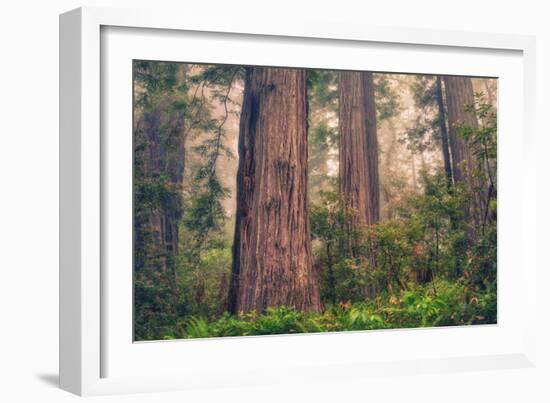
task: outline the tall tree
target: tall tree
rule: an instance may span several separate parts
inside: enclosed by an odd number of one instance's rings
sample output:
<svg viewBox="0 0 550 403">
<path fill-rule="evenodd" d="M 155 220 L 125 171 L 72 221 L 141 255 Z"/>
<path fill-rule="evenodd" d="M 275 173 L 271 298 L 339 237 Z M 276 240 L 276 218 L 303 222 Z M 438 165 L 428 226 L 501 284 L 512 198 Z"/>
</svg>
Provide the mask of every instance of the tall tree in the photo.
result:
<svg viewBox="0 0 550 403">
<path fill-rule="evenodd" d="M 354 212 L 351 225 L 356 226 L 364 226 L 370 223 L 371 198 L 370 193 L 368 152 L 365 86 L 362 73 L 358 72 L 341 71 L 338 78 L 339 98 L 339 172 L 340 190 L 346 207 Z"/>
<path fill-rule="evenodd" d="M 177 115 L 163 125 L 161 121 L 163 116 L 158 108 L 150 112 L 145 112 L 143 116 L 143 128 L 146 139 L 146 143 L 143 164 L 143 173 L 148 181 L 153 181 L 161 187 L 158 192 L 152 206 L 149 217 L 149 222 L 153 242 L 156 246 L 158 252 L 163 259 L 163 267 L 171 266 L 171 261 L 177 253 L 178 247 L 178 223 L 182 213 L 181 198 L 179 193 L 183 178 L 185 159 L 185 146 L 183 132 L 184 117 L 183 113 Z"/>
<path fill-rule="evenodd" d="M 182 220 L 182 239 L 178 263 L 180 275 L 179 285 L 182 292 L 181 307 L 208 317 L 219 311 L 227 302 L 226 272 L 230 269 L 231 258 L 229 253 L 226 260 L 212 261 L 213 251 L 230 250 L 230 238 L 226 232 L 227 213 L 224 203 L 231 195 L 231 189 L 225 185 L 224 176 L 228 161 L 234 157 L 227 137 L 234 135 L 227 124 L 234 113 L 240 109 L 240 97 L 234 89 L 244 80 L 244 68 L 237 66 L 194 66 L 190 82 L 196 86 L 189 92 L 193 94 L 189 107 L 188 120 L 194 124 L 189 127 L 192 142 L 189 173 L 186 182 L 186 212 Z M 220 282 L 219 288 L 226 291 L 224 298 L 215 304 L 210 303 L 216 294 L 216 282 Z"/>
<path fill-rule="evenodd" d="M 476 173 L 479 169 L 479 164 L 459 132 L 459 127 L 463 125 L 475 130 L 479 127 L 476 115 L 473 111 L 468 110 L 468 106 L 475 105 L 474 93 L 471 79 L 469 77 L 457 76 L 444 76 L 445 95 L 447 103 L 449 127 L 449 140 L 452 159 L 453 176 L 455 183 L 463 183 L 473 197 L 469 204 L 464 207 L 464 212 L 467 217 L 473 219 L 476 227 L 480 224 L 479 212 L 481 211 L 484 204 L 482 190 L 483 187 Z"/>
<path fill-rule="evenodd" d="M 185 169 L 185 108 L 181 100 L 185 96 L 178 87 L 184 81 L 186 72 L 184 65 L 166 63 L 137 61 L 134 65 L 134 92 L 135 96 L 134 121 L 134 243 L 135 257 L 134 261 L 136 302 L 136 338 L 141 339 L 150 337 L 150 329 L 170 322 L 176 313 L 177 295 L 177 284 L 175 258 L 178 252 L 179 232 L 178 228 L 182 213 L 181 187 Z M 155 312 L 162 312 L 166 316 L 155 322 L 152 318 L 159 319 Z"/>
<path fill-rule="evenodd" d="M 307 311 L 320 311 L 321 306 L 316 274 L 314 270 L 307 207 L 307 116 L 306 71 L 301 69 L 249 67 L 246 72 L 244 99 L 241 114 L 239 140 L 239 165 L 237 177 L 237 205 L 232 277 L 229 295 L 229 309 L 232 313 L 255 311 L 262 311 L 271 306 L 284 305 Z"/>
<path fill-rule="evenodd" d="M 376 114 L 372 73 L 341 71 L 338 78 L 339 110 L 339 173 L 340 189 L 346 208 L 352 212 L 350 226 L 351 232 L 356 234 L 356 230 L 379 221 L 379 192 L 378 149 L 376 125 Z M 353 257 L 359 257 L 357 245 L 364 240 L 353 236 L 349 245 L 350 250 Z M 364 287 L 363 294 L 367 297 L 373 297 L 376 292 L 372 284 Z M 376 266 L 376 257 L 372 252 L 368 257 L 371 267 Z"/>
<path fill-rule="evenodd" d="M 337 161 L 337 155 L 336 151 L 338 144 L 337 128 L 332 123 L 337 121 L 338 105 L 337 99 L 338 97 L 336 81 L 338 72 L 326 70 L 307 70 L 308 111 L 309 115 L 308 140 L 308 191 L 310 203 L 317 203 L 321 201 L 323 192 L 334 188 L 336 184 L 335 178 L 331 168 Z"/>
<path fill-rule="evenodd" d="M 438 146 L 442 153 L 443 161 L 443 165 L 448 185 L 452 185 L 452 169 L 451 156 L 449 148 L 449 137 L 446 119 L 447 114 L 446 111 L 441 78 L 438 76 L 429 76 L 419 75 L 414 78 L 412 82 L 411 89 L 413 93 L 413 97 L 417 111 L 416 121 L 415 125 L 407 129 L 405 134 L 409 148 L 421 156 L 422 166 L 423 170 L 425 167 L 425 151 L 435 151 Z"/>
<path fill-rule="evenodd" d="M 438 108 L 438 122 L 440 130 L 441 142 L 443 159 L 444 163 L 444 167 L 447 179 L 448 184 L 451 185 L 453 181 L 452 169 L 450 153 L 449 148 L 449 135 L 447 127 L 446 118 L 446 113 L 443 95 L 441 76 L 436 76 L 436 97 Z"/>
<path fill-rule="evenodd" d="M 376 110 L 374 106 L 374 91 L 372 77 L 372 73 L 341 71 L 339 75 L 339 168 L 340 190 L 347 208 L 354 211 L 352 222 L 352 226 L 362 226 L 374 223 L 379 220 L 379 185 L 378 162 L 378 148 L 376 126 Z"/>
<path fill-rule="evenodd" d="M 365 104 L 367 147 L 367 160 L 369 165 L 368 176 L 370 202 L 369 215 L 369 223 L 377 223 L 380 218 L 380 190 L 379 169 L 378 150 L 377 127 L 377 115 L 375 101 L 375 96 L 373 76 L 373 72 L 363 72 L 362 77 L 364 82 L 365 94 Z"/>
</svg>

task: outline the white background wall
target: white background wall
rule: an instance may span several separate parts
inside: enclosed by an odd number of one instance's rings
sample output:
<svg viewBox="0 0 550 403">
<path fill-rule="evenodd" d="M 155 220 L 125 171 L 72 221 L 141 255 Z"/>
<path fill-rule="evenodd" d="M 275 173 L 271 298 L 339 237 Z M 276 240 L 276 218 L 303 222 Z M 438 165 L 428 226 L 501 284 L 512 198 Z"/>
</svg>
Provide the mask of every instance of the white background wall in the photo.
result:
<svg viewBox="0 0 550 403">
<path fill-rule="evenodd" d="M 443 0 L 311 1 L 288 0 L 269 1 L 213 0 L 171 1 L 121 0 L 117 1 L 29 0 L 3 1 L 0 6 L 0 287 L 0 402 L 76 402 L 76 397 L 57 389 L 58 325 L 58 32 L 58 14 L 81 5 L 121 7 L 160 7 L 175 4 L 186 7 L 189 13 L 219 13 L 229 18 L 245 15 L 251 18 L 288 18 L 289 13 L 379 25 L 458 29 L 481 31 L 532 34 L 537 36 L 538 91 L 537 95 L 539 164 L 540 184 L 548 183 L 548 130 L 545 126 L 550 104 L 545 92 L 549 91 L 550 47 L 549 13 L 543 1 Z M 310 384 L 299 387 L 265 387 L 94 398 L 94 401 L 128 402 L 237 401 L 242 402 L 343 401 L 500 402 L 550 402 L 550 344 L 548 274 L 542 270 L 539 279 L 539 308 L 538 367 L 534 369 L 434 375 L 380 377 L 329 384 Z M 550 223 L 548 213 L 542 209 L 549 204 L 549 191 L 540 185 L 538 200 L 540 225 L 538 234 L 539 258 L 542 262 L 548 245 L 545 230 Z"/>
</svg>

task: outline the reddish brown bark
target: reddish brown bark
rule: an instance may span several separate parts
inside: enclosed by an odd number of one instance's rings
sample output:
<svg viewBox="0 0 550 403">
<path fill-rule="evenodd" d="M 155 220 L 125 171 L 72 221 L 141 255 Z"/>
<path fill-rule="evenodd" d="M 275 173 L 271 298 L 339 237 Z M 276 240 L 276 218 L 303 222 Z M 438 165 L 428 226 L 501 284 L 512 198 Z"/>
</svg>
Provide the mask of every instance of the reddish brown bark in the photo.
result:
<svg viewBox="0 0 550 403">
<path fill-rule="evenodd" d="M 362 72 L 365 90 L 366 122 L 367 144 L 367 158 L 369 166 L 368 176 L 370 201 L 369 218 L 369 223 L 377 223 L 380 218 L 380 192 L 379 169 L 378 150 L 377 127 L 373 75 L 371 72 Z"/>
<path fill-rule="evenodd" d="M 474 113 L 466 110 L 468 106 L 473 105 L 475 101 L 472 83 L 470 78 L 459 76 L 444 76 L 445 94 L 446 99 L 449 125 L 449 142 L 452 159 L 452 166 L 454 182 L 464 184 L 473 198 L 464 208 L 465 218 L 473 218 L 476 226 L 480 224 L 479 215 L 483 205 L 482 184 L 476 176 L 476 172 L 479 168 L 479 163 L 474 156 L 463 138 L 459 135 L 458 126 L 463 125 L 474 129 L 478 129 L 478 122 Z"/>
<path fill-rule="evenodd" d="M 378 146 L 376 124 L 376 111 L 375 107 L 373 77 L 371 72 L 339 72 L 339 167 L 340 189 L 347 207 L 355 211 L 354 225 L 364 225 L 378 222 L 380 213 L 379 169 L 378 164 Z"/>
<path fill-rule="evenodd" d="M 269 68 L 247 68 L 239 138 L 239 165 L 237 177 L 237 209 L 232 276 L 229 297 L 229 310 L 234 313 L 256 311 L 260 312 L 271 306 L 284 305 L 307 311 L 320 311 L 321 305 L 316 276 L 313 265 L 307 207 L 307 118 L 306 73 L 303 69 Z"/>
<path fill-rule="evenodd" d="M 441 138 L 442 152 L 444 164 L 444 168 L 449 186 L 452 185 L 453 181 L 451 158 L 449 148 L 449 137 L 446 120 L 447 113 L 446 112 L 443 98 L 443 94 L 441 77 L 437 75 L 436 80 L 436 99 L 438 107 L 438 123 L 440 128 Z"/>
<path fill-rule="evenodd" d="M 339 169 L 340 189 L 346 208 L 353 212 L 349 230 L 364 231 L 368 225 L 373 224 L 379 221 L 379 201 L 380 197 L 379 186 L 378 151 L 373 77 L 371 72 L 339 72 Z M 350 241 L 350 251 L 353 256 L 357 256 L 357 246 L 365 240 L 366 233 L 362 233 L 359 239 L 355 238 Z M 364 288 L 365 297 L 372 297 L 377 293 L 372 284 Z M 371 267 L 376 267 L 376 257 L 371 249 L 369 261 Z"/>
<path fill-rule="evenodd" d="M 457 125 L 462 124 L 470 127 L 477 128 L 478 124 L 475 114 L 465 111 L 466 106 L 474 104 L 474 94 L 471 79 L 467 77 L 449 76 L 444 77 L 446 99 L 447 103 L 449 126 L 449 139 L 452 158 L 452 163 L 453 175 L 456 182 L 463 182 L 468 178 L 468 174 L 473 168 L 473 160 L 464 141 L 460 136 L 457 130 Z"/>
<path fill-rule="evenodd" d="M 347 208 L 353 210 L 352 226 L 364 226 L 371 223 L 371 201 L 369 176 L 370 172 L 368 159 L 369 155 L 367 135 L 367 120 L 366 109 L 365 84 L 362 73 L 344 71 L 339 73 L 339 170 L 340 190 Z"/>
</svg>

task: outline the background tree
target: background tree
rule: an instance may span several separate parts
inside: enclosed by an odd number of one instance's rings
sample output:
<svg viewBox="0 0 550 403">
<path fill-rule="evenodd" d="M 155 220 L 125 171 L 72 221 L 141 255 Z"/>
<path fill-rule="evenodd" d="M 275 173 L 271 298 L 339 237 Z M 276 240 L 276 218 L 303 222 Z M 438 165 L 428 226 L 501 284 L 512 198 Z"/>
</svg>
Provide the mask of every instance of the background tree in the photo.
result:
<svg viewBox="0 0 550 403">
<path fill-rule="evenodd" d="M 182 234 L 181 251 L 179 258 L 180 276 L 180 286 L 184 291 L 181 307 L 184 312 L 195 312 L 208 316 L 212 316 L 227 308 L 226 303 L 227 286 L 230 262 L 231 239 L 227 230 L 229 219 L 224 203 L 231 197 L 231 190 L 222 176 L 224 170 L 235 159 L 228 137 L 231 133 L 227 126 L 236 110 L 240 110 L 240 98 L 236 89 L 244 80 L 244 68 L 237 66 L 223 66 L 194 66 L 194 74 L 189 80 L 193 87 L 193 94 L 189 109 L 190 132 L 193 142 L 191 149 L 189 176 L 184 197 L 187 209 L 181 221 Z M 220 293 L 225 294 L 223 298 L 218 298 Z"/>
<path fill-rule="evenodd" d="M 380 213 L 382 218 L 388 218 L 392 216 L 394 211 L 392 207 L 392 202 L 396 199 L 396 195 L 402 192 L 404 176 L 397 173 L 396 169 L 400 165 L 395 161 L 398 161 L 398 131 L 395 116 L 400 113 L 401 107 L 399 100 L 399 96 L 393 83 L 392 75 L 377 73 L 373 75 L 375 91 L 374 90 L 377 121 L 377 136 L 379 144 L 378 151 L 379 157 L 379 171 L 381 199 L 380 198 L 381 209 Z"/>
<path fill-rule="evenodd" d="M 452 185 L 453 181 L 452 169 L 452 165 L 449 146 L 449 134 L 447 124 L 447 114 L 444 102 L 442 81 L 440 76 L 436 76 L 435 96 L 437 104 L 438 110 L 437 116 L 441 139 L 441 145 L 445 172 L 449 186 Z"/>
<path fill-rule="evenodd" d="M 475 113 L 467 108 L 475 103 L 474 93 L 471 78 L 459 76 L 444 76 L 445 93 L 447 102 L 449 129 L 449 141 L 452 158 L 453 176 L 455 183 L 462 184 L 468 188 L 471 199 L 463 208 L 465 217 L 473 219 L 473 225 L 471 229 L 478 227 L 481 224 L 480 213 L 485 203 L 484 186 L 480 181 L 479 172 L 480 167 L 474 155 L 477 150 L 469 148 L 459 132 L 459 126 L 463 125 L 476 130 L 478 127 L 478 121 Z"/>
<path fill-rule="evenodd" d="M 239 167 L 237 181 L 237 205 L 233 269 L 230 294 L 229 308 L 233 313 L 254 311 L 261 312 L 272 306 L 284 305 L 307 311 L 320 311 L 321 307 L 317 281 L 313 266 L 307 208 L 307 116 L 306 71 L 302 69 L 268 68 L 247 68 L 239 138 Z"/>
<path fill-rule="evenodd" d="M 185 80 L 186 66 L 182 64 L 147 62 L 135 62 L 134 71 L 135 104 L 134 113 L 134 248 L 136 252 L 134 260 L 136 307 L 136 333 L 139 338 L 154 331 L 154 327 L 166 325 L 173 321 L 176 314 L 178 289 L 175 260 L 178 253 L 179 233 L 178 222 L 183 212 L 181 192 L 185 163 L 185 89 L 181 87 Z"/>
<path fill-rule="evenodd" d="M 339 175 L 340 191 L 346 207 L 354 212 L 351 224 L 353 228 L 362 227 L 371 224 L 372 212 L 370 189 L 370 169 L 367 130 L 367 114 L 366 109 L 367 101 L 365 93 L 366 86 L 363 74 L 359 72 L 341 71 L 338 76 L 339 112 L 338 118 L 339 126 Z"/>
<path fill-rule="evenodd" d="M 338 142 L 338 99 L 337 72 L 326 70 L 307 70 L 308 98 L 308 193 L 310 203 L 317 203 L 321 201 L 321 192 L 334 190 L 337 188 Z"/>
<path fill-rule="evenodd" d="M 355 72 L 343 71 L 338 74 L 339 136 L 339 174 L 340 192 L 343 199 L 345 210 L 351 212 L 348 231 L 350 258 L 360 258 L 364 248 L 368 226 L 376 223 L 379 219 L 379 197 L 378 148 L 373 76 L 371 72 Z M 364 295 L 372 297 L 376 291 L 370 284 L 364 284 Z M 372 248 L 367 255 L 372 268 L 376 266 L 376 257 Z"/>
<path fill-rule="evenodd" d="M 367 149 L 368 172 L 369 194 L 370 199 L 369 208 L 369 218 L 368 222 L 372 224 L 377 223 L 380 219 L 380 190 L 379 167 L 378 134 L 377 136 L 377 113 L 375 101 L 375 87 L 372 72 L 363 72 L 362 77 L 364 82 L 365 102 Z"/>
</svg>

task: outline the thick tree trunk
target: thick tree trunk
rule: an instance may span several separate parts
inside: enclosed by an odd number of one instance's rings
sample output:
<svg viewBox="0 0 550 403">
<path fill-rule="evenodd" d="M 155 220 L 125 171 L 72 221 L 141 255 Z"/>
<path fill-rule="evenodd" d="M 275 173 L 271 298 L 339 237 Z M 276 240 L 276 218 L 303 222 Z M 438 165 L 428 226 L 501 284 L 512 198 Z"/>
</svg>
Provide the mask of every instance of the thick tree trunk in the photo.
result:
<svg viewBox="0 0 550 403">
<path fill-rule="evenodd" d="M 364 72 L 348 72 L 344 71 L 339 73 L 339 168 L 340 190 L 347 208 L 353 211 L 350 230 L 365 230 L 368 225 L 373 224 L 379 221 L 379 197 L 378 146 L 376 128 L 376 113 L 374 99 L 374 90 L 372 73 Z M 354 239 L 350 245 L 351 254 L 357 256 L 357 243 L 364 243 L 363 235 L 358 239 Z M 366 297 L 372 297 L 377 293 L 372 284 L 365 287 L 363 292 Z M 369 256 L 370 267 L 376 267 L 376 256 L 371 248 Z"/>
<path fill-rule="evenodd" d="M 453 176 L 455 183 L 464 183 L 467 187 L 468 191 L 473 195 L 473 199 L 464 210 L 466 216 L 473 219 L 475 227 L 480 226 L 480 219 L 479 214 L 483 205 L 482 185 L 476 177 L 476 172 L 479 168 L 479 164 L 468 148 L 464 140 L 460 136 L 456 126 L 461 124 L 476 129 L 478 128 L 478 122 L 474 113 L 466 111 L 466 106 L 475 104 L 474 94 L 471 79 L 467 77 L 451 76 L 444 76 L 445 92 L 447 103 L 449 126 L 449 133 L 450 147 L 452 158 Z"/>
<path fill-rule="evenodd" d="M 444 164 L 444 168 L 446 175 L 448 184 L 452 185 L 453 181 L 451 160 L 449 148 L 449 138 L 447 126 L 446 121 L 446 114 L 443 96 L 441 77 L 437 75 L 436 80 L 436 94 L 438 109 L 438 121 L 440 129 L 441 137 L 442 152 Z"/>
<path fill-rule="evenodd" d="M 237 205 L 233 269 L 229 297 L 229 310 L 234 313 L 256 311 L 260 312 L 271 306 L 284 305 L 307 311 L 321 311 L 321 306 L 316 274 L 313 265 L 307 207 L 307 116 L 306 73 L 303 69 L 269 68 L 247 68 L 239 138 L 239 165 L 237 177 Z"/>
<path fill-rule="evenodd" d="M 339 171 L 340 191 L 343 197 L 346 207 L 354 212 L 351 225 L 355 227 L 364 227 L 371 223 L 372 211 L 370 189 L 370 169 L 367 133 L 367 124 L 365 86 L 363 73 L 343 71 L 339 73 Z"/>
<path fill-rule="evenodd" d="M 473 170 L 473 160 L 464 141 L 458 133 L 456 125 L 463 124 L 470 127 L 477 128 L 478 124 L 475 115 L 465 110 L 466 106 L 474 103 L 474 97 L 471 79 L 467 77 L 445 76 L 444 79 L 448 112 L 449 128 L 449 136 L 451 152 L 453 160 L 452 162 L 453 174 L 456 182 L 463 182 L 467 180 L 469 171 Z"/>
</svg>

